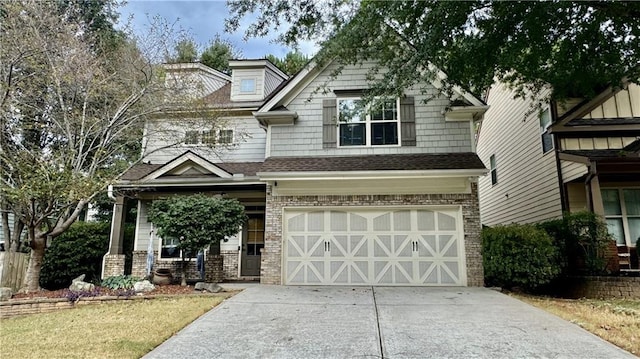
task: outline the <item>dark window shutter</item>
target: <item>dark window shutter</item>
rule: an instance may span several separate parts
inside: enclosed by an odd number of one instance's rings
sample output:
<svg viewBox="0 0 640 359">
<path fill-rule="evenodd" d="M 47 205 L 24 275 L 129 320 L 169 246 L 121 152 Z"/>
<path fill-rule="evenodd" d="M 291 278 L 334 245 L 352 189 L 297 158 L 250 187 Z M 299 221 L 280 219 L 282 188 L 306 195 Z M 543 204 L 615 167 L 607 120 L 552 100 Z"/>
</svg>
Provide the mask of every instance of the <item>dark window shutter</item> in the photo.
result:
<svg viewBox="0 0 640 359">
<path fill-rule="evenodd" d="M 416 146 L 415 112 L 414 99 L 415 98 L 407 96 L 400 98 L 400 106 L 401 128 L 401 146 Z"/>
<path fill-rule="evenodd" d="M 337 105 L 335 99 L 324 99 L 323 102 L 323 148 L 336 148 L 337 144 Z"/>
</svg>

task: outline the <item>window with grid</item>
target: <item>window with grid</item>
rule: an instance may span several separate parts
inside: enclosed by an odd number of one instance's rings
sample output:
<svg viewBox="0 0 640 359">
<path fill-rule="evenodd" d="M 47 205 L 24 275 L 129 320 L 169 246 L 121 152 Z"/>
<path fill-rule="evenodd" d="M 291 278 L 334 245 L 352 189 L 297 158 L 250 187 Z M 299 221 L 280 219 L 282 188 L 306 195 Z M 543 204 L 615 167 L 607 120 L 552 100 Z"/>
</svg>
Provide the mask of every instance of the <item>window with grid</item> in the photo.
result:
<svg viewBox="0 0 640 359">
<path fill-rule="evenodd" d="M 492 185 L 494 185 L 498 183 L 497 170 L 495 155 L 491 155 L 490 158 L 490 165 L 491 181 Z"/>
<path fill-rule="evenodd" d="M 540 114 L 540 129 L 542 145 L 543 153 L 546 153 L 553 149 L 553 139 L 551 134 L 548 130 L 552 123 L 551 114 L 548 108 Z"/>
<path fill-rule="evenodd" d="M 640 239 L 640 189 L 619 188 L 613 189 L 603 189 L 601 191 L 606 221 L 609 232 L 615 239 L 618 245 L 623 246 L 634 246 L 637 240 Z"/>
<path fill-rule="evenodd" d="M 399 145 L 400 121 L 398 111 L 398 104 L 397 99 L 391 100 L 380 100 L 375 102 L 372 106 L 368 105 L 360 98 L 337 98 L 338 121 L 339 123 L 338 130 L 339 146 L 366 146 Z"/>
<path fill-rule="evenodd" d="M 253 216 L 249 216 L 247 224 L 247 255 L 254 255 L 256 256 L 261 254 L 260 251 L 264 246 L 264 219 L 263 214 Z"/>
</svg>

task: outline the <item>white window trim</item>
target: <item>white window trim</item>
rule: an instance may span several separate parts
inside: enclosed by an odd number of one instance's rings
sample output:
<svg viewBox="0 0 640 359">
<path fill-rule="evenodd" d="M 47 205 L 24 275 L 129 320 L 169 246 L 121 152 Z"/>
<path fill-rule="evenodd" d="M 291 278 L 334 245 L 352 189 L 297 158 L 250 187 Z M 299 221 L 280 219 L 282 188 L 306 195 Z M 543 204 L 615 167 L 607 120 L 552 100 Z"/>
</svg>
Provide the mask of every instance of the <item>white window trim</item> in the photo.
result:
<svg viewBox="0 0 640 359">
<path fill-rule="evenodd" d="M 628 221 L 628 218 L 640 218 L 640 215 L 631 215 L 627 214 L 626 205 L 624 198 L 624 190 L 640 190 L 640 188 L 636 187 L 602 187 L 601 190 L 618 190 L 618 197 L 621 213 L 622 214 L 616 215 L 604 215 L 605 219 L 621 219 L 622 221 L 624 240 L 625 238 L 625 244 L 627 247 L 631 247 L 635 245 L 636 238 L 630 238 L 631 234 Z M 616 243 L 619 247 L 623 245 L 617 243 L 617 240 Z"/>
<path fill-rule="evenodd" d="M 543 110 L 539 113 L 538 120 L 540 134 L 539 135 L 540 142 L 542 153 L 545 154 L 552 152 L 556 148 L 553 139 L 553 135 L 547 132 L 553 123 L 551 107 L 547 104 L 547 108 Z M 551 147 L 545 151 L 543 140 L 543 136 L 547 133 L 551 139 Z M 546 126 L 542 127 L 541 122 L 542 116 L 545 111 L 548 111 L 549 115 L 549 122 Z"/>
<path fill-rule="evenodd" d="M 371 118 L 370 109 L 368 105 L 365 116 L 366 145 L 360 145 L 340 146 L 340 128 L 341 124 L 340 119 L 340 111 L 339 102 L 345 100 L 362 100 L 362 97 L 339 97 L 336 98 L 337 132 L 336 138 L 337 144 L 337 148 L 374 148 L 397 147 L 401 147 L 402 140 L 401 137 L 401 123 L 400 98 L 395 98 L 397 114 L 396 124 L 397 122 L 397 132 L 398 142 L 397 144 L 381 145 L 375 145 L 371 144 L 371 137 L 372 133 L 371 128 L 372 123 Z M 380 123 L 384 121 L 377 121 L 374 123 Z"/>
</svg>

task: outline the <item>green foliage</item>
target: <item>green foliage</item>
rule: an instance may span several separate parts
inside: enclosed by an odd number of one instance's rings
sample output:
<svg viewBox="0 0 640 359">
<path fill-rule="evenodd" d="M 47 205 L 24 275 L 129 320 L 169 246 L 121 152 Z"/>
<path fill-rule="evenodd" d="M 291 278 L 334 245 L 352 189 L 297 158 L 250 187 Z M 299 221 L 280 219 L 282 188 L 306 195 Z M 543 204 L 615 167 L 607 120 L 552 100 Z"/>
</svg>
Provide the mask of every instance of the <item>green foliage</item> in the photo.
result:
<svg viewBox="0 0 640 359">
<path fill-rule="evenodd" d="M 231 15 L 226 21 L 227 30 L 236 30 L 244 26 L 243 18 L 250 18 L 254 23 L 246 28 L 245 36 L 262 37 L 273 31 L 280 31 L 279 41 L 294 48 L 300 41 L 314 41 L 322 48 L 316 59 L 320 62 L 335 60 L 342 64 L 352 64 L 371 59 L 390 70 L 378 79 L 375 88 L 381 93 L 404 89 L 412 85 L 425 83 L 437 76 L 430 63 L 446 72 L 445 91 L 457 85 L 480 94 L 497 79 L 512 84 L 522 97 L 530 90 L 535 93 L 548 84 L 552 85 L 554 99 L 592 96 L 608 84 L 619 85 L 625 76 L 636 80 L 640 75 L 640 6 L 639 2 L 494 1 L 486 0 L 464 1 L 356 1 L 332 0 L 317 2 L 286 0 L 239 0 L 228 3 Z M 289 26 L 284 26 L 283 17 Z"/>
<path fill-rule="evenodd" d="M 267 55 L 266 58 L 288 75 L 290 76 L 295 74 L 299 71 L 306 65 L 309 60 L 308 57 L 301 53 L 296 51 L 291 51 L 286 54 L 284 58 L 281 59 L 272 54 Z"/>
<path fill-rule="evenodd" d="M 92 282 L 98 281 L 100 277 L 103 256 L 108 251 L 110 228 L 110 223 L 100 222 L 76 222 L 66 232 L 53 240 L 50 247 L 46 250 L 40 276 L 40 286 L 47 289 L 52 290 L 68 287 L 73 279 L 86 273 L 85 281 Z"/>
<path fill-rule="evenodd" d="M 219 35 L 216 36 L 202 53 L 200 56 L 201 63 L 209 67 L 228 74 L 230 73 L 229 62 L 232 59 L 240 56 L 240 52 L 228 41 L 221 39 Z"/>
<path fill-rule="evenodd" d="M 120 275 L 118 276 L 114 276 L 108 277 L 102 280 L 101 286 L 109 288 L 113 290 L 122 289 L 129 289 L 133 288 L 134 284 L 140 280 L 140 278 L 135 277 L 128 275 Z"/>
<path fill-rule="evenodd" d="M 556 245 L 560 252 L 560 263 L 564 274 L 580 274 L 597 275 L 606 274 L 606 268 L 607 260 L 604 256 L 604 252 L 608 245 L 613 239 L 608 232 L 606 224 L 598 215 L 587 211 L 572 213 L 565 213 L 562 219 L 551 220 L 540 223 L 537 226 L 547 232 L 554 240 Z"/>
<path fill-rule="evenodd" d="M 179 239 L 178 248 L 183 249 L 183 253 L 194 254 L 198 251 L 222 240 L 226 237 L 236 235 L 245 220 L 244 208 L 237 199 L 218 198 L 200 194 L 175 196 L 166 199 L 154 201 L 149 212 L 149 219 L 157 228 L 157 234 L 162 237 Z"/>
<path fill-rule="evenodd" d="M 548 283 L 559 275 L 560 268 L 557 262 L 558 252 L 550 236 L 542 230 L 530 225 L 511 224 L 507 226 L 487 227 L 482 230 L 483 261 L 486 285 L 499 286 L 507 288 L 520 287 L 527 290 L 531 290 Z"/>
<path fill-rule="evenodd" d="M 176 54 L 175 58 L 169 60 L 169 62 L 178 63 L 187 63 L 196 61 L 198 52 L 196 44 L 190 39 L 185 39 L 178 42 L 175 46 L 175 50 Z"/>
</svg>

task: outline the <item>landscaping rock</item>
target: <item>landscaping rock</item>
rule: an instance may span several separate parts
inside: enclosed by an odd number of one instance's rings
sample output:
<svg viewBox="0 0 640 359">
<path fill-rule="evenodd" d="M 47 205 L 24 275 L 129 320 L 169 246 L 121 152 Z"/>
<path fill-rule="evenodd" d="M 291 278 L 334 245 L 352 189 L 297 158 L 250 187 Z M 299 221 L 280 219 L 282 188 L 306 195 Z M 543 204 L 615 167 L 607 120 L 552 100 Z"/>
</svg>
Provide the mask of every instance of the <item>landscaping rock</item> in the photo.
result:
<svg viewBox="0 0 640 359">
<path fill-rule="evenodd" d="M 222 291 L 222 289 L 219 285 L 215 283 L 197 282 L 195 285 L 195 290 L 204 291 L 211 293 L 217 293 L 221 291 Z"/>
<path fill-rule="evenodd" d="M 0 288 L 0 301 L 4 301 L 9 300 L 12 296 L 12 289 L 7 287 L 4 287 Z"/>
<path fill-rule="evenodd" d="M 84 281 L 85 276 L 84 274 L 72 280 L 72 283 L 69 288 L 70 291 L 93 291 L 95 287 L 95 285 L 91 283 L 85 282 Z"/>
<path fill-rule="evenodd" d="M 151 282 L 147 280 L 145 280 L 134 283 L 134 291 L 137 293 L 141 293 L 153 291 L 155 287 Z"/>
</svg>

